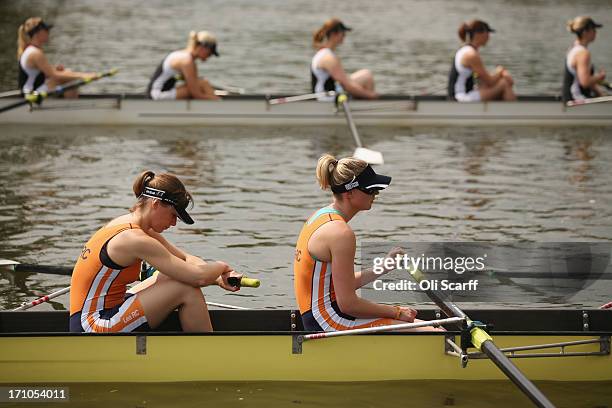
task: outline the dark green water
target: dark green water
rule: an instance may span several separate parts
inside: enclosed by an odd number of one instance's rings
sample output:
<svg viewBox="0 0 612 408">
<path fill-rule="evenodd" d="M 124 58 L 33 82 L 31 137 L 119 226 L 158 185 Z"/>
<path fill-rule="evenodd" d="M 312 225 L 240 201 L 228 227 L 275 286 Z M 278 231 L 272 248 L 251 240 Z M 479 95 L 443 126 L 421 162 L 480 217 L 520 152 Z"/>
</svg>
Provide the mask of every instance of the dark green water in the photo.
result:
<svg viewBox="0 0 612 408">
<path fill-rule="evenodd" d="M 279 408 L 283 407 L 306 408 L 330 407 L 347 408 L 409 407 L 438 408 L 458 407 L 473 408 L 508 408 L 531 407 L 530 401 L 509 382 L 421 381 L 412 382 L 336 383 L 255 382 L 243 383 L 103 384 L 69 384 L 70 401 L 66 403 L 30 404 L 26 406 L 67 407 L 89 407 L 93 408 L 126 407 L 140 408 L 161 407 L 193 408 L 198 407 L 262 407 Z M 558 408 L 612 408 L 612 382 L 595 383 L 539 382 L 538 386 Z M 17 404 L 6 404 L 8 408 Z"/>
</svg>

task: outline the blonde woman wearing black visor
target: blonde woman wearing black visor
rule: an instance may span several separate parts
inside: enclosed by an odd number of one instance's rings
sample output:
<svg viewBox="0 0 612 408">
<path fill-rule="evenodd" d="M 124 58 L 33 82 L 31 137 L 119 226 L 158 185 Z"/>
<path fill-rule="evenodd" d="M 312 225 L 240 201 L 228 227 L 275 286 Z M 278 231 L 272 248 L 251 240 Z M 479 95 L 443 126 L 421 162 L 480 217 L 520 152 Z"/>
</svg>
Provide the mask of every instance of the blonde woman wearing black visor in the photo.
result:
<svg viewBox="0 0 612 408">
<path fill-rule="evenodd" d="M 420 321 L 415 318 L 417 311 L 411 308 L 374 303 L 358 296 L 356 290 L 379 277 L 371 270 L 354 271 L 354 261 L 356 250 L 356 237 L 348 222 L 360 212 L 370 210 L 378 193 L 390 185 L 391 177 L 378 174 L 364 161 L 352 157 L 336 160 L 332 155 L 324 155 L 319 159 L 316 171 L 318 183 L 323 190 L 332 189 L 332 202 L 329 206 L 319 209 L 305 223 L 300 233 L 296 247 L 294 265 L 294 289 L 305 329 L 309 331 L 335 331 Z M 393 257 L 402 251 L 398 249 L 394 249 L 386 256 Z M 431 327 L 415 329 L 419 331 L 438 330 Z"/>
<path fill-rule="evenodd" d="M 168 54 L 159 65 L 152 77 L 147 88 L 147 95 L 155 100 L 198 99 L 216 100 L 221 99 L 215 95 L 215 90 L 206 79 L 198 77 L 198 72 L 196 60 L 206 61 L 211 56 L 219 56 L 217 49 L 217 39 L 212 33 L 205 31 L 196 32 L 192 31 L 189 35 L 187 47 Z M 177 81 L 184 81 L 184 83 L 177 86 Z"/>
</svg>

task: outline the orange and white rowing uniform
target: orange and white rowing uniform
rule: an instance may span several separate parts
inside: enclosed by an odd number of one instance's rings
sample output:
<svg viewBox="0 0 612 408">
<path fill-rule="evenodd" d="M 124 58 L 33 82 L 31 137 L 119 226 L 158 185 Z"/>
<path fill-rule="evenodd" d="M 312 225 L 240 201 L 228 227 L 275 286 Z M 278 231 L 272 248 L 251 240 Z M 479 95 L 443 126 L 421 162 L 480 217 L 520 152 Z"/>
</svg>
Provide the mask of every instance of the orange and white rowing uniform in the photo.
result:
<svg viewBox="0 0 612 408">
<path fill-rule="evenodd" d="M 128 223 L 109 227 L 103 227 L 94 234 L 86 244 L 74 268 L 71 280 L 70 301 L 70 332 L 129 332 L 138 329 L 147 329 L 148 325 L 142 306 L 136 295 L 126 295 L 128 284 L 138 280 L 141 264 L 140 260 L 126 267 L 118 265 L 111 260 L 107 252 L 108 242 L 119 233 L 131 229 L 140 228 L 136 225 Z"/>
<path fill-rule="evenodd" d="M 341 311 L 337 304 L 333 281 L 331 262 L 325 262 L 317 259 L 308 252 L 308 243 L 313 233 L 324 224 L 334 221 L 346 222 L 339 211 L 328 206 L 319 210 L 309 218 L 301 230 L 296 247 L 294 265 L 294 285 L 295 293 L 305 330 L 312 331 L 335 331 L 367 327 L 372 327 L 393 324 L 393 319 L 384 318 L 372 319 L 355 318 Z"/>
</svg>

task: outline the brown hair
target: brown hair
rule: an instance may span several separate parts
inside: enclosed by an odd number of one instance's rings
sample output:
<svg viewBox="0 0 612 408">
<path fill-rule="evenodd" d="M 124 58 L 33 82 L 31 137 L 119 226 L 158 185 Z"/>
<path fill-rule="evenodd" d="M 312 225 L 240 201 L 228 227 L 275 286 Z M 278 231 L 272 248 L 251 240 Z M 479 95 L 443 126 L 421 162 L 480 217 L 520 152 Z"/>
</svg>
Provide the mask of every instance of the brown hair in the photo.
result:
<svg viewBox="0 0 612 408">
<path fill-rule="evenodd" d="M 328 38 L 329 34 L 336 31 L 339 26 L 344 26 L 341 20 L 337 18 L 331 18 L 326 21 L 320 28 L 313 33 L 313 48 L 317 49 L 322 47 L 324 42 L 326 38 Z"/>
<path fill-rule="evenodd" d="M 460 39 L 464 42 L 466 41 L 467 37 L 472 38 L 474 33 L 479 32 L 485 32 L 489 30 L 489 26 L 485 21 L 475 19 L 468 22 L 462 23 L 458 30 L 458 35 Z"/>
<path fill-rule="evenodd" d="M 38 17 L 32 17 L 27 19 L 24 23 L 19 26 L 17 36 L 17 59 L 19 60 L 23 52 L 32 39 L 28 34 L 30 31 L 42 22 L 42 18 Z"/>
<path fill-rule="evenodd" d="M 580 38 L 585 30 L 596 27 L 596 25 L 592 18 L 585 16 L 579 16 L 567 21 L 566 27 L 569 32 L 576 34 Z"/>
<path fill-rule="evenodd" d="M 186 208 L 189 203 L 193 204 L 193 199 L 191 195 L 186 189 L 183 183 L 175 176 L 168 173 L 156 174 L 152 171 L 148 170 L 141 173 L 136 179 L 133 184 L 133 191 L 138 201 L 130 209 L 130 213 L 143 205 L 149 197 L 142 196 L 145 187 L 149 187 L 165 191 L 167 193 L 167 197 L 175 201 L 179 207 Z"/>
<path fill-rule="evenodd" d="M 333 186 L 339 186 L 354 179 L 367 167 L 367 163 L 364 161 L 353 157 L 343 158 L 338 160 L 333 156 L 329 154 L 325 154 L 319 158 L 316 169 L 316 176 L 320 186 L 324 190 Z"/>
</svg>

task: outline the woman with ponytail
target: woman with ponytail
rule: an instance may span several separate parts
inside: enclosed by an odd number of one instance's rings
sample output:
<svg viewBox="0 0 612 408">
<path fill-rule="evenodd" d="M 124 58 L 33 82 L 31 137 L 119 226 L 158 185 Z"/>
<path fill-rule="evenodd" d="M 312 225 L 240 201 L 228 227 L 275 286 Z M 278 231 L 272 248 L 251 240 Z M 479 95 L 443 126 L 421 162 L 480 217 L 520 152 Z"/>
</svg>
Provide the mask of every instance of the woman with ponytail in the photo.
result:
<svg viewBox="0 0 612 408">
<path fill-rule="evenodd" d="M 324 23 L 313 35 L 313 47 L 318 50 L 311 61 L 311 84 L 312 92 L 317 93 L 332 91 L 340 93 L 345 91 L 357 98 L 368 99 L 376 99 L 379 95 L 375 92 L 374 80 L 371 71 L 363 69 L 349 75 L 345 72 L 339 59 L 335 53 L 336 48 L 343 42 L 347 32 L 352 30 L 336 18 L 332 18 Z M 333 100 L 333 97 L 323 97 L 318 100 Z"/>
<path fill-rule="evenodd" d="M 229 291 L 235 291 L 239 289 L 230 285 L 226 278 L 233 276 L 241 277 L 224 262 L 207 262 L 176 247 L 162 236 L 162 232 L 176 225 L 177 218 L 188 224 L 195 223 L 186 210 L 192 198 L 178 178 L 170 174 L 156 174 L 151 171 L 145 171 L 138 176 L 133 185 L 133 191 L 137 200 L 129 213 L 113 219 L 94 234 L 85 245 L 74 268 L 71 280 L 70 303 L 70 330 L 74 332 L 127 332 L 157 327 L 173 311 L 177 308 L 182 330 L 189 332 L 208 332 L 213 330 L 203 294 L 200 288 L 204 286 L 217 285 Z M 145 261 L 159 272 L 127 291 L 126 286 L 140 279 L 141 261 Z"/>
<path fill-rule="evenodd" d="M 458 31 L 459 37 L 464 44 L 456 53 L 452 61 L 448 85 L 448 96 L 460 102 L 473 102 L 495 100 L 511 101 L 516 99 L 513 89 L 513 79 L 507 70 L 499 65 L 492 74 L 487 71 L 480 56 L 479 49 L 488 43 L 490 33 L 495 32 L 486 22 L 479 20 L 473 20 L 461 25 Z"/>
<path fill-rule="evenodd" d="M 576 40 L 566 55 L 564 76 L 562 92 L 564 101 L 573 100 L 582 100 L 593 97 L 602 96 L 606 94 L 599 84 L 600 82 L 604 81 L 606 74 L 602 68 L 596 75 L 591 60 L 591 56 L 590 52 L 587 48 L 589 44 L 595 41 L 597 29 L 603 26 L 595 22 L 592 18 L 585 16 L 579 16 L 567 22 L 567 30 L 576 35 Z"/>
<path fill-rule="evenodd" d="M 18 86 L 24 95 L 35 91 L 42 92 L 52 91 L 56 86 L 73 80 L 94 77 L 95 73 L 74 72 L 66 69 L 61 65 L 52 66 L 47 59 L 43 50 L 43 46 L 49 41 L 50 30 L 54 25 L 48 24 L 39 17 L 33 17 L 27 19 L 18 29 L 17 57 L 19 69 Z M 64 97 L 77 97 L 79 92 L 75 89 L 64 92 Z"/>
<path fill-rule="evenodd" d="M 198 72 L 196 64 L 196 60 L 206 61 L 212 55 L 219 56 L 216 37 L 212 33 L 205 31 L 196 32 L 192 31 L 189 35 L 187 48 L 169 53 L 160 63 L 152 77 L 147 88 L 147 95 L 154 100 L 199 99 L 216 100 L 221 99 L 215 95 L 215 90 L 206 79 L 198 77 Z M 177 80 L 181 80 L 185 83 L 176 87 Z"/>
<path fill-rule="evenodd" d="M 391 181 L 391 177 L 378 174 L 364 161 L 351 157 L 338 160 L 327 153 L 319 159 L 315 173 L 320 186 L 323 190 L 332 189 L 332 204 L 315 212 L 306 222 L 301 231 L 296 245 L 294 265 L 294 288 L 301 315 L 304 328 L 309 331 L 334 331 L 418 321 L 415 317 L 417 312 L 409 307 L 393 306 L 371 302 L 358 296 L 356 290 L 380 277 L 371 269 L 359 271 L 354 271 L 354 260 L 356 249 L 356 237 L 348 222 L 359 212 L 369 210 L 379 192 L 387 187 Z M 386 256 L 393 257 L 404 252 L 396 247 Z M 426 327 L 418 330 L 434 330 Z"/>
</svg>

